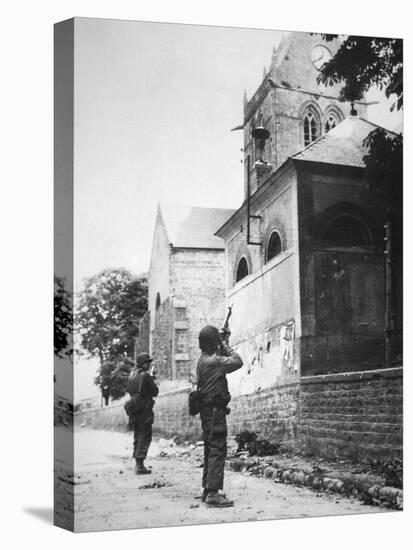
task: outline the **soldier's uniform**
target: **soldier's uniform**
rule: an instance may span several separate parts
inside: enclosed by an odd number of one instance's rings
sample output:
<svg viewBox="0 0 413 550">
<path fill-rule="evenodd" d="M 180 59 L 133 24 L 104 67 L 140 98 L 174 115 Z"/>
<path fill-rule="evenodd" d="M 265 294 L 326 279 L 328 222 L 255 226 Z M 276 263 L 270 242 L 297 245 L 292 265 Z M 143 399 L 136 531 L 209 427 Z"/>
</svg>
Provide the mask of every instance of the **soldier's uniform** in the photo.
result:
<svg viewBox="0 0 413 550">
<path fill-rule="evenodd" d="M 226 375 L 239 369 L 243 363 L 241 357 L 228 346 L 221 342 L 218 330 L 214 327 L 206 326 L 201 332 L 199 337 L 202 353 L 197 364 L 197 383 L 202 395 L 200 413 L 202 426 L 204 446 L 204 465 L 202 483 L 204 490 L 203 499 L 208 504 L 216 506 L 224 506 L 233 505 L 230 501 L 217 492 L 223 489 L 224 468 L 227 451 L 227 429 L 226 416 L 228 411 L 227 406 L 230 400 Z"/>
<path fill-rule="evenodd" d="M 153 378 L 148 372 L 148 368 L 152 358 L 147 353 L 140 353 L 137 358 L 137 367 L 131 370 L 127 386 L 127 390 L 130 395 L 140 394 L 143 403 L 141 412 L 130 419 L 134 430 L 133 456 L 136 461 L 135 473 L 140 474 L 150 473 L 150 470 L 146 469 L 143 463 L 146 458 L 152 439 L 152 426 L 154 419 L 154 415 L 153 410 L 154 402 L 153 398 L 158 395 L 159 390 Z"/>
</svg>

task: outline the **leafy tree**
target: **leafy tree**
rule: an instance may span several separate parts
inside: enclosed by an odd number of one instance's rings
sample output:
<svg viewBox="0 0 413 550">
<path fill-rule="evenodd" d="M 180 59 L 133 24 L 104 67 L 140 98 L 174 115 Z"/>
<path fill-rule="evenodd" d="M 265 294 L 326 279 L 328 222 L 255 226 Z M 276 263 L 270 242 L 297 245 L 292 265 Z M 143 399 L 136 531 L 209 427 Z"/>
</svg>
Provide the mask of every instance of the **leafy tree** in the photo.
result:
<svg viewBox="0 0 413 550">
<path fill-rule="evenodd" d="M 71 356 L 73 351 L 72 342 L 73 317 L 72 298 L 66 287 L 66 284 L 64 279 L 55 275 L 54 278 L 54 352 L 56 356 L 62 358 Z"/>
<path fill-rule="evenodd" d="M 342 82 L 341 99 L 352 102 L 361 99 L 366 92 L 373 87 L 377 87 L 381 90 L 384 90 L 387 97 L 395 94 L 395 102 L 391 108 L 401 109 L 403 105 L 403 48 L 401 39 L 393 39 L 356 36 L 348 36 L 341 44 L 335 55 L 322 67 L 318 80 L 327 85 L 332 85 Z M 324 40 L 329 41 L 336 39 L 339 35 L 323 34 Z"/>
<path fill-rule="evenodd" d="M 115 400 L 123 397 L 126 392 L 126 386 L 130 372 L 134 365 L 133 360 L 127 357 L 122 357 L 114 359 L 109 359 L 103 363 L 95 380 L 95 383 L 100 387 L 102 395 L 106 405 L 108 405 L 110 397 Z"/>
<path fill-rule="evenodd" d="M 110 397 L 117 399 L 124 395 L 125 377 L 126 367 L 133 358 L 135 340 L 138 335 L 139 321 L 147 310 L 147 303 L 148 291 L 146 278 L 132 276 L 130 272 L 124 269 L 107 269 L 86 280 L 84 286 L 77 299 L 75 321 L 76 329 L 82 349 L 88 354 L 101 360 L 99 372 L 95 382 L 100 386 L 106 405 Z"/>
</svg>

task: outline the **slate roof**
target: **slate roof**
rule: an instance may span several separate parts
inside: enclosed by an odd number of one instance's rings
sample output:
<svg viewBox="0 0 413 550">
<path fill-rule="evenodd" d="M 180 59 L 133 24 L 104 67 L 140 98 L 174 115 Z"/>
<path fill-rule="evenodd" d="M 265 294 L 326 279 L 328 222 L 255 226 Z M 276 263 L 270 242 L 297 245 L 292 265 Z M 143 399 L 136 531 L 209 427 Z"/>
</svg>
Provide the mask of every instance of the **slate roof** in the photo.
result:
<svg viewBox="0 0 413 550">
<path fill-rule="evenodd" d="M 367 135 L 378 126 L 362 118 L 356 117 L 348 117 L 334 128 L 297 153 L 291 156 L 292 159 L 332 164 L 360 167 L 364 167 L 363 157 L 367 152 L 367 148 L 363 146 L 363 142 Z M 386 130 L 390 135 L 395 133 Z"/>
<path fill-rule="evenodd" d="M 180 248 L 215 249 L 225 249 L 224 242 L 221 238 L 214 235 L 217 230 L 234 214 L 235 210 L 229 209 L 179 206 L 162 203 L 159 206 L 161 215 L 168 237 L 169 242 L 173 247 Z"/>
</svg>

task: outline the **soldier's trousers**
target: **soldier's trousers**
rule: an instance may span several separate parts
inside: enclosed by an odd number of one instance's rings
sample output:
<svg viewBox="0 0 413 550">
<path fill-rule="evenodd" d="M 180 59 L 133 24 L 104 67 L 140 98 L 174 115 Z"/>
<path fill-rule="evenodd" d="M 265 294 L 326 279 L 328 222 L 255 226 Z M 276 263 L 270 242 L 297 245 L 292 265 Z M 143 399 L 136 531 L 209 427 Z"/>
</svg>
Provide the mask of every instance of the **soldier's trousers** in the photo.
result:
<svg viewBox="0 0 413 550">
<path fill-rule="evenodd" d="M 223 488 L 224 478 L 224 469 L 227 452 L 227 430 L 225 410 L 221 409 L 204 408 L 201 412 L 201 418 L 203 434 L 204 448 L 204 464 L 202 482 L 202 487 L 211 491 L 216 491 Z"/>
<path fill-rule="evenodd" d="M 133 454 L 134 459 L 140 459 L 144 460 L 146 457 L 151 443 L 152 437 L 152 420 L 140 421 L 135 420 L 133 423 L 134 431 Z"/>
</svg>

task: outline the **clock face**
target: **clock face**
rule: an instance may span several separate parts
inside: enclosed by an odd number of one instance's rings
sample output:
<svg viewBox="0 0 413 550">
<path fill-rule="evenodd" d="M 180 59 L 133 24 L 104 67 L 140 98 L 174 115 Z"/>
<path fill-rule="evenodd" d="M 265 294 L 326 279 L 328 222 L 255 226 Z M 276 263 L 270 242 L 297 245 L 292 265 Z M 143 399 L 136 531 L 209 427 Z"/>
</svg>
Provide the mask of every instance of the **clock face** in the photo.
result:
<svg viewBox="0 0 413 550">
<path fill-rule="evenodd" d="M 321 70 L 322 66 L 332 58 L 332 55 L 329 49 L 325 45 L 319 44 L 313 47 L 311 51 L 311 60 L 314 66 L 317 70 Z"/>
</svg>

